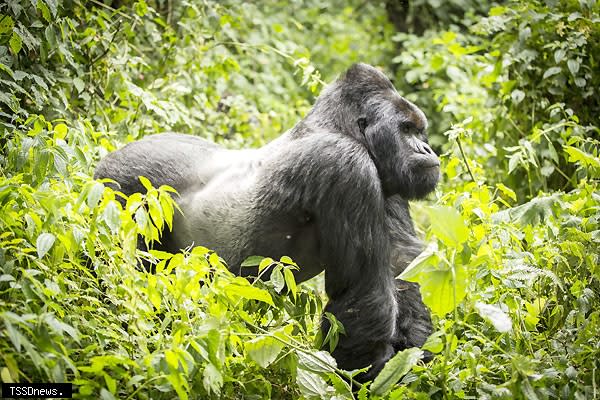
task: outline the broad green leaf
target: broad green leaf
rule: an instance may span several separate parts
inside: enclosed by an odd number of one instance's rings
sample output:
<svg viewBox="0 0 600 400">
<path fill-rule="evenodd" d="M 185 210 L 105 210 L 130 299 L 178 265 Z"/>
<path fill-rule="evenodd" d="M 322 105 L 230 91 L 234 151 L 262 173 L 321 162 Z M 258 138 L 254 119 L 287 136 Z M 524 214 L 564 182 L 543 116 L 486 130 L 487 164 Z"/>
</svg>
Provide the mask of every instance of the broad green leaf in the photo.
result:
<svg viewBox="0 0 600 400">
<path fill-rule="evenodd" d="M 479 315 L 490 322 L 495 327 L 497 331 L 502 332 L 510 332 L 512 329 L 512 322 L 509 316 L 497 306 L 488 304 L 482 302 L 478 302 L 474 305 Z"/>
<path fill-rule="evenodd" d="M 249 256 L 241 263 L 241 267 L 249 267 L 258 266 L 264 258 L 265 257 L 259 256 Z"/>
<path fill-rule="evenodd" d="M 110 391 L 105 388 L 101 388 L 100 391 L 100 399 L 103 400 L 116 400 L 116 398 Z"/>
<path fill-rule="evenodd" d="M 8 368 L 7 367 L 3 367 L 0 371 L 0 378 L 1 378 L 3 383 L 13 383 L 14 381 L 12 377 Z"/>
<path fill-rule="evenodd" d="M 385 396 L 402 377 L 411 370 L 414 365 L 423 357 L 423 350 L 416 348 L 410 348 L 398 353 L 386 363 L 382 370 L 374 380 L 370 387 L 371 394 L 377 396 Z"/>
<path fill-rule="evenodd" d="M 430 218 L 431 228 L 430 226 L 431 232 L 447 246 L 450 247 L 457 247 L 463 243 L 468 239 L 469 231 L 462 216 L 454 209 L 450 207 L 440 206 L 432 207 L 427 209 Z"/>
<path fill-rule="evenodd" d="M 251 359 L 263 368 L 268 367 L 277 357 L 283 348 L 284 346 L 280 341 L 271 336 L 261 336 L 244 343 L 245 350 Z"/>
<path fill-rule="evenodd" d="M 542 79 L 545 79 L 549 77 L 557 74 L 561 72 L 561 68 L 559 67 L 552 67 L 550 68 L 544 72 Z"/>
<path fill-rule="evenodd" d="M 280 258 L 280 262 L 285 264 L 290 265 L 297 266 L 297 264 L 288 256 L 283 256 Z"/>
<path fill-rule="evenodd" d="M 37 3 L 37 7 L 39 11 L 40 9 L 43 18 L 47 21 L 45 22 L 51 22 L 51 18 L 50 11 L 44 2 L 38 0 Z"/>
<path fill-rule="evenodd" d="M 454 309 L 462 300 L 466 294 L 466 290 L 468 281 L 468 271 L 464 265 L 457 263 L 451 266 L 440 257 L 437 253 L 437 248 L 434 244 L 430 244 L 421 255 L 420 255 L 397 277 L 405 280 L 419 283 L 422 296 L 424 302 L 436 315 L 443 316 Z"/>
<path fill-rule="evenodd" d="M 208 363 L 205 368 L 203 374 L 203 380 L 202 378 L 203 385 L 207 392 L 211 393 L 219 394 L 223 385 L 223 377 L 221 373 L 212 363 Z M 182 376 L 179 373 L 178 376 Z"/>
<path fill-rule="evenodd" d="M 54 139 L 63 139 L 65 138 L 68 131 L 67 125 L 64 124 L 64 123 L 60 123 L 54 126 Z"/>
<path fill-rule="evenodd" d="M 13 30 L 9 43 L 10 47 L 14 54 L 18 54 L 22 47 L 22 39 L 17 32 Z"/>
<path fill-rule="evenodd" d="M 514 201 L 518 200 L 514 191 L 503 184 L 501 183 L 496 183 L 496 187 L 504 194 L 510 198 Z"/>
<path fill-rule="evenodd" d="M 165 352 L 165 359 L 167 363 L 172 370 L 177 371 L 179 367 L 179 358 L 177 354 L 177 353 L 172 350 L 167 349 Z"/>
<path fill-rule="evenodd" d="M 73 79 L 73 85 L 77 90 L 80 94 L 83 91 L 85 87 L 85 83 L 80 78 L 76 77 L 74 78 Z"/>
<path fill-rule="evenodd" d="M 139 179 L 140 181 L 147 191 L 149 191 L 154 188 L 153 187 L 152 184 L 149 179 L 143 176 L 139 176 Z"/>
<path fill-rule="evenodd" d="M 273 269 L 270 275 L 270 280 L 276 292 L 279 293 L 282 291 L 285 286 L 285 279 L 283 274 L 281 265 L 279 265 Z"/>
<path fill-rule="evenodd" d="M 103 376 L 108 389 L 111 393 L 116 393 L 117 389 L 117 387 L 115 379 L 105 373 Z"/>
<path fill-rule="evenodd" d="M 422 270 L 428 268 L 429 265 L 436 264 L 438 263 L 438 256 L 437 258 L 438 247 L 436 243 L 433 242 L 428 244 L 428 245 L 396 278 L 406 280 L 412 281 L 421 274 Z"/>
<path fill-rule="evenodd" d="M 553 207 L 557 204 L 561 204 L 558 194 L 555 194 L 550 196 L 535 198 L 527 203 L 505 210 L 498 212 L 492 216 L 493 221 L 497 222 L 502 221 L 509 221 L 518 222 L 524 225 L 536 225 L 545 220 L 550 216 L 553 215 Z"/>
<path fill-rule="evenodd" d="M 430 335 L 422 347 L 423 350 L 427 350 L 435 354 L 440 353 L 444 348 L 444 344 L 442 338 L 444 335 L 444 331 L 438 331 Z"/>
<path fill-rule="evenodd" d="M 12 30 L 14 26 L 14 21 L 11 16 L 4 14 L 0 20 L 0 35 L 3 35 Z"/>
<path fill-rule="evenodd" d="M 557 64 L 561 62 L 565 57 L 566 56 L 566 52 L 565 50 L 561 48 L 562 49 L 557 49 L 554 53 L 554 59 Z"/>
<path fill-rule="evenodd" d="M 148 196 L 147 199 L 148 212 L 153 223 L 157 228 L 157 229 L 162 231 L 164 224 L 164 219 L 162 213 L 162 209 L 160 204 L 157 198 L 153 196 Z"/>
<path fill-rule="evenodd" d="M 311 351 L 310 353 L 302 352 L 297 352 L 299 366 L 304 369 L 309 371 L 316 372 L 334 372 L 337 365 L 336 360 L 331 356 L 329 352 L 323 351 Z"/>
<path fill-rule="evenodd" d="M 266 258 L 264 258 L 259 264 L 259 269 L 258 267 L 259 272 L 260 272 L 269 267 L 274 263 L 274 260 L 272 258 L 268 257 Z"/>
<path fill-rule="evenodd" d="M 316 397 L 319 398 L 325 398 L 327 394 L 329 387 L 324 379 L 316 373 L 297 368 L 297 372 L 296 381 L 301 392 L 305 397 L 310 398 Z"/>
<path fill-rule="evenodd" d="M 50 233 L 43 233 L 38 236 L 36 243 L 37 253 L 39 258 L 43 258 L 52 247 L 54 243 L 56 238 L 54 234 Z"/>
<path fill-rule="evenodd" d="M 579 163 L 584 166 L 589 167 L 600 169 L 600 157 L 595 157 L 591 154 L 585 152 L 575 147 L 571 146 L 563 146 L 564 151 L 569 155 L 568 162 L 574 162 Z"/>
<path fill-rule="evenodd" d="M 102 197 L 104 188 L 103 184 L 99 182 L 95 182 L 91 188 L 87 196 L 86 202 L 88 206 L 88 207 L 92 208 L 96 207 L 96 206 Z"/>
<path fill-rule="evenodd" d="M 579 70 L 580 64 L 577 60 L 573 59 L 569 59 L 567 62 L 567 65 L 569 70 L 573 76 L 576 76 Z"/>
<path fill-rule="evenodd" d="M 72 326 L 59 320 L 52 314 L 47 314 L 46 318 L 44 319 L 46 323 L 50 328 L 54 332 L 62 336 L 62 332 L 66 333 L 78 342 L 79 342 L 79 331 Z"/>
<path fill-rule="evenodd" d="M 250 285 L 246 279 L 238 277 L 232 282 L 225 287 L 225 292 L 229 295 L 239 296 L 248 299 L 256 300 L 261 301 L 274 306 L 274 304 L 270 294 L 267 291 Z"/>
<path fill-rule="evenodd" d="M 525 93 L 522 91 L 518 89 L 516 89 L 512 91 L 511 96 L 512 99 L 515 104 L 519 104 L 525 97 Z"/>
<path fill-rule="evenodd" d="M 102 214 L 103 219 L 108 226 L 112 233 L 117 233 L 118 229 L 121 225 L 120 212 L 116 202 L 111 200 L 106 206 Z"/>
<path fill-rule="evenodd" d="M 292 271 L 288 268 L 284 268 L 283 272 L 284 274 L 285 281 L 288 289 L 291 293 L 295 301 L 297 293 L 297 288 L 295 280 L 295 278 Z"/>
<path fill-rule="evenodd" d="M 57 14 L 58 0 L 44 0 L 45 4 L 49 7 L 53 17 L 56 17 Z M 38 0 L 38 4 L 41 2 Z"/>
<path fill-rule="evenodd" d="M 188 395 L 189 387 L 187 381 L 183 379 L 183 375 L 176 371 L 168 374 L 166 377 L 169 382 L 177 394 L 177 398 L 180 400 L 188 400 L 189 396 Z"/>
</svg>

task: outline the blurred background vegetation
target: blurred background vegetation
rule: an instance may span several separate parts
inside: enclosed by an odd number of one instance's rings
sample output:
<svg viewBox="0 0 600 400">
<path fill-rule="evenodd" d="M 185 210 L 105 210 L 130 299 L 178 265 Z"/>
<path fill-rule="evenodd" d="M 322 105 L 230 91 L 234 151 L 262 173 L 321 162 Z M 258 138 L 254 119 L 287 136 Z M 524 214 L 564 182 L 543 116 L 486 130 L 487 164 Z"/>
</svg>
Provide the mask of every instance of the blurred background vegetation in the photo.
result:
<svg viewBox="0 0 600 400">
<path fill-rule="evenodd" d="M 600 174 L 600 5 L 594 0 L 501 1 L 439 0 L 334 1 L 148 1 L 10 0 L 0 3 L 0 376 L 3 382 L 74 382 L 80 398 L 418 398 L 588 399 L 600 397 L 600 194 L 597 187 Z M 389 75 L 400 93 L 421 107 L 429 118 L 431 142 L 442 159 L 442 182 L 429 204 L 415 204 L 412 211 L 429 246 L 408 272 L 407 279 L 417 280 L 434 315 L 436 332 L 425 347 L 437 356 L 428 365 L 402 352 L 380 380 L 359 387 L 350 384 L 328 354 L 314 347 L 323 301 L 319 281 L 296 286 L 289 272 L 291 260 L 269 261 L 277 265 L 272 275 L 253 285 L 228 273 L 216 254 L 202 247 L 179 255 L 136 252 L 136 234 L 152 237 L 171 221 L 173 204 L 163 187 L 129 198 L 124 208 L 114 198 L 119 195 L 90 178 L 96 161 L 111 150 L 147 134 L 171 130 L 203 136 L 232 148 L 262 145 L 295 124 L 308 111 L 321 89 L 355 61 L 376 65 Z M 155 275 L 137 269 L 137 259 L 142 256 L 160 259 Z"/>
</svg>

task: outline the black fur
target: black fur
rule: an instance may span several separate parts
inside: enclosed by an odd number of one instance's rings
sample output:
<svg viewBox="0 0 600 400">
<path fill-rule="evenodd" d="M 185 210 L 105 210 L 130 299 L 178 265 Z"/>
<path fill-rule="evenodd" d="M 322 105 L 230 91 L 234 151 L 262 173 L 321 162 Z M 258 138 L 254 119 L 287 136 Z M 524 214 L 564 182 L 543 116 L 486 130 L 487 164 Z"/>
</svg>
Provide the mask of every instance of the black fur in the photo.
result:
<svg viewBox="0 0 600 400">
<path fill-rule="evenodd" d="M 393 279 L 423 248 L 414 231 L 407 200 L 421 198 L 434 189 L 439 177 L 439 161 L 426 142 L 427 121 L 421 110 L 398 94 L 387 77 L 373 67 L 357 63 L 324 91 L 309 114 L 292 129 L 262 148 L 250 150 L 228 150 L 197 137 L 173 134 L 153 135 L 128 145 L 104 158 L 97 167 L 95 178 L 114 178 L 125 195 L 144 190 L 137 176 L 144 175 L 156 186 L 167 184 L 179 191 L 177 201 L 184 213 L 175 215 L 173 232 L 164 232 L 160 248 L 174 252 L 191 245 L 204 245 L 217 251 L 237 274 L 248 274 L 240 269 L 240 263 L 250 254 L 277 257 L 289 255 L 302 267 L 295 278 L 305 280 L 324 270 L 329 303 L 326 308 L 342 322 L 346 330 L 333 354 L 341 368 L 351 369 L 374 365 L 363 380 L 374 377 L 394 352 L 409 347 L 422 345 L 432 329 L 429 313 L 421 300 L 417 285 Z"/>
</svg>

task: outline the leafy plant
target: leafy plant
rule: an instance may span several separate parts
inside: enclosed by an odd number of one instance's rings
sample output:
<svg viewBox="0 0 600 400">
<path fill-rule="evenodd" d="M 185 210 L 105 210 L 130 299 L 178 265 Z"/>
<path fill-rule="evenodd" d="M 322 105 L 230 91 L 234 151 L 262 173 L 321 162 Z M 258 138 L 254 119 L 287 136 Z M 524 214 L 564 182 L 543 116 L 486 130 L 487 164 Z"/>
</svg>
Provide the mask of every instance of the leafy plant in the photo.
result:
<svg viewBox="0 0 600 400">
<path fill-rule="evenodd" d="M 410 26 L 395 35 L 381 4 L 361 1 L 240 2 L 230 1 L 69 1 L 14 1 L 0 4 L 0 375 L 3 382 L 73 382 L 79 398 L 478 398 L 597 398 L 600 372 L 600 228 L 598 83 L 599 10 L 597 1 L 509 1 L 487 9 L 487 3 L 452 2 L 436 10 L 441 25 Z M 167 187 L 155 188 L 142 177 L 145 192 L 128 197 L 90 178 L 96 160 L 124 143 L 151 133 L 173 130 L 200 135 L 232 147 L 260 145 L 293 125 L 308 109 L 323 85 L 354 61 L 365 61 L 395 72 L 400 92 L 427 112 L 434 147 L 442 154 L 442 181 L 433 205 L 414 204 L 415 219 L 429 246 L 404 272 L 402 278 L 420 282 L 424 301 L 433 312 L 435 331 L 423 347 L 397 353 L 371 383 L 358 385 L 350 378 L 361 371 L 340 371 L 329 353 L 345 328 L 329 315 L 332 331 L 319 333 L 323 306 L 322 279 L 296 284 L 293 259 L 249 258 L 244 265 L 259 266 L 260 279 L 252 282 L 232 275 L 219 255 L 201 246 L 176 254 L 137 250 L 138 240 L 154 240 L 171 225 L 176 206 Z M 157 262 L 152 274 L 139 266 L 145 258 Z M 413 11 L 436 5 L 431 2 L 412 2 Z M 421 361 L 425 350 L 435 356 L 427 365 Z"/>
</svg>

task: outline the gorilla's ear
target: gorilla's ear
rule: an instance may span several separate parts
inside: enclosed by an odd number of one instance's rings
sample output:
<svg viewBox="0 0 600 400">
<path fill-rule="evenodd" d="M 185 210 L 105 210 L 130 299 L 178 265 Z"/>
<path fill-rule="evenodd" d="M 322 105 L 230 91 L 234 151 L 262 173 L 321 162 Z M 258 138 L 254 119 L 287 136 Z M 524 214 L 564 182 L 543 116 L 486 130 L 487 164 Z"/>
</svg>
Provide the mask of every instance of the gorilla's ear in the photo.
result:
<svg viewBox="0 0 600 400">
<path fill-rule="evenodd" d="M 359 119 L 358 117 L 357 123 L 360 131 L 363 135 L 365 134 L 365 130 L 367 126 L 367 119 L 364 117 L 360 117 Z"/>
</svg>

